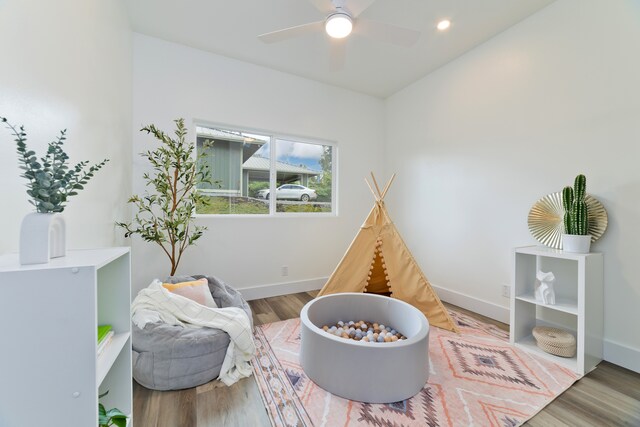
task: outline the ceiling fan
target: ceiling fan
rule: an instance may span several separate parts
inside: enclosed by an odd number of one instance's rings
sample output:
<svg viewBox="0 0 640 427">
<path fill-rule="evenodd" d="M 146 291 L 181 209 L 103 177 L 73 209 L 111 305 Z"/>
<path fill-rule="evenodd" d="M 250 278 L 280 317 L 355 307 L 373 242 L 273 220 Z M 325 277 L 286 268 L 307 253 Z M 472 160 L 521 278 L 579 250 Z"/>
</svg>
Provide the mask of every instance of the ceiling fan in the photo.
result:
<svg viewBox="0 0 640 427">
<path fill-rule="evenodd" d="M 257 37 L 265 43 L 274 43 L 324 30 L 332 38 L 331 51 L 331 64 L 333 69 L 341 69 L 344 62 L 345 52 L 345 39 L 352 33 L 378 41 L 409 47 L 416 43 L 420 35 L 419 31 L 358 17 L 373 4 L 375 0 L 308 0 L 321 12 L 325 14 L 325 19 L 263 34 Z"/>
</svg>

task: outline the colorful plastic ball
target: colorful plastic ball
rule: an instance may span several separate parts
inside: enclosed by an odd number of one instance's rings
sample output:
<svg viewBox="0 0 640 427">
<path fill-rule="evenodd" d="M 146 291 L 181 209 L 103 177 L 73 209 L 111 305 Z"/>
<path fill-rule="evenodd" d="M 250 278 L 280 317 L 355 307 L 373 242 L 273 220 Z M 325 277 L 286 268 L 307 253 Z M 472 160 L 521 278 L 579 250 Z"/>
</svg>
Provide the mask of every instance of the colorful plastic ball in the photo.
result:
<svg viewBox="0 0 640 427">
<path fill-rule="evenodd" d="M 356 321 L 352 320 L 344 321 L 340 320 L 333 325 L 326 325 L 322 326 L 323 330 L 336 336 L 351 340 L 378 343 L 395 342 L 401 340 L 406 340 L 407 338 L 396 330 L 387 325 L 362 320 Z"/>
</svg>

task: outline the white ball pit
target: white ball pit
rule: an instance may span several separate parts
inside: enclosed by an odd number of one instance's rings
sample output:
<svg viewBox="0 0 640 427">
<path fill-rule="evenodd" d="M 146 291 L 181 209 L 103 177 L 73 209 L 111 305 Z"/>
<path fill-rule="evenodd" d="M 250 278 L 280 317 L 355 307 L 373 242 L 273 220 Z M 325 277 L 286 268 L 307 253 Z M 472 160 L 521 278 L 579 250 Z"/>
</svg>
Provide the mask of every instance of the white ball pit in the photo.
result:
<svg viewBox="0 0 640 427">
<path fill-rule="evenodd" d="M 387 403 L 400 401 L 415 395 L 424 387 L 429 375 L 428 343 L 429 325 L 423 313 L 411 305 L 396 299 L 367 293 L 344 293 L 319 297 L 306 304 L 301 311 L 301 365 L 308 377 L 323 389 L 344 398 L 369 403 Z M 391 326 L 408 338 L 387 343 L 373 343 L 341 338 L 323 331 L 323 325 L 332 325 L 339 321 L 364 320 Z"/>
</svg>

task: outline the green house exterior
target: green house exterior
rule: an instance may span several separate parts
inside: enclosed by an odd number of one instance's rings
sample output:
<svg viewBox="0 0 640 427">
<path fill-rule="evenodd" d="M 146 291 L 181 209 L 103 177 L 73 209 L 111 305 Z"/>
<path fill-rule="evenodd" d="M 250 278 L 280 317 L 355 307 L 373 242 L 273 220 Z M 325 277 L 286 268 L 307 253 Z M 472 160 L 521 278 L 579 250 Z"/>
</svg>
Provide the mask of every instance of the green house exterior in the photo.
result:
<svg viewBox="0 0 640 427">
<path fill-rule="evenodd" d="M 248 139 L 239 135 L 229 134 L 209 128 L 198 128 L 197 143 L 197 151 L 200 156 L 200 161 L 206 163 L 210 169 L 213 184 L 203 183 L 198 184 L 198 189 L 203 192 L 219 196 L 248 196 L 249 183 L 254 181 L 269 182 L 270 159 L 254 155 L 266 142 L 253 139 Z M 321 172 L 281 162 L 276 162 L 277 178 L 278 185 L 295 182 L 306 186 L 310 177 L 319 176 Z"/>
<path fill-rule="evenodd" d="M 241 188 L 241 173 L 242 159 L 241 161 L 242 148 L 241 143 L 231 141 L 219 140 L 215 140 L 211 146 L 208 145 L 204 147 L 205 139 L 199 137 L 197 142 L 198 146 L 198 153 L 205 153 L 199 160 L 206 164 L 212 172 L 212 181 L 215 184 L 202 183 L 198 185 L 198 189 L 209 190 L 215 190 L 220 193 L 240 194 Z"/>
</svg>

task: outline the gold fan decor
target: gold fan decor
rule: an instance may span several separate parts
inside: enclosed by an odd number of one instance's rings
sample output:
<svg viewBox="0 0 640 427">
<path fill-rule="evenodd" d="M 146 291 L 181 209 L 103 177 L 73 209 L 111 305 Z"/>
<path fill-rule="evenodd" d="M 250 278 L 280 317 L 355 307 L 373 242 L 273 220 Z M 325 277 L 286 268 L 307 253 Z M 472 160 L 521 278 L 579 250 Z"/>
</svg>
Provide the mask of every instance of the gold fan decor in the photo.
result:
<svg viewBox="0 0 640 427">
<path fill-rule="evenodd" d="M 539 242 L 554 249 L 562 249 L 562 234 L 564 230 L 563 218 L 564 210 L 562 203 L 562 192 L 554 192 L 543 197 L 534 203 L 528 215 L 528 226 L 532 236 Z M 603 205 L 595 198 L 588 194 L 585 197 L 589 221 L 588 228 L 592 243 L 600 238 L 606 229 L 608 224 L 608 218 L 607 213 Z"/>
</svg>

